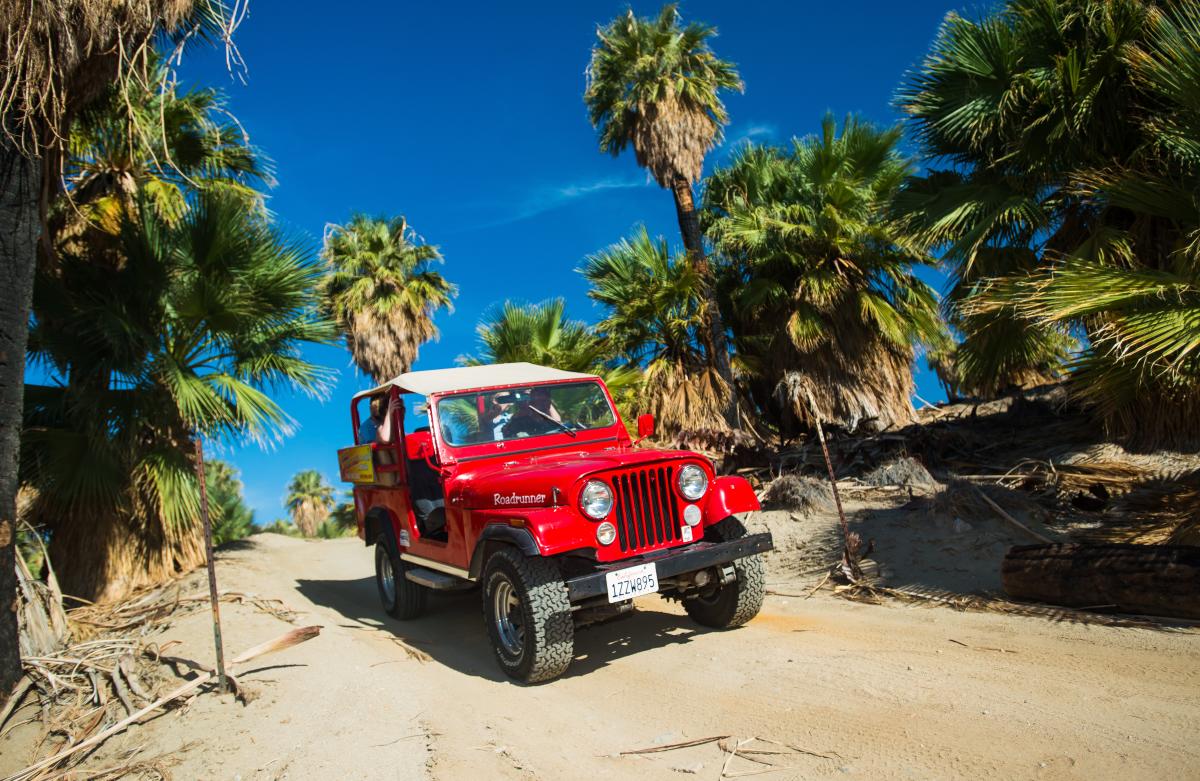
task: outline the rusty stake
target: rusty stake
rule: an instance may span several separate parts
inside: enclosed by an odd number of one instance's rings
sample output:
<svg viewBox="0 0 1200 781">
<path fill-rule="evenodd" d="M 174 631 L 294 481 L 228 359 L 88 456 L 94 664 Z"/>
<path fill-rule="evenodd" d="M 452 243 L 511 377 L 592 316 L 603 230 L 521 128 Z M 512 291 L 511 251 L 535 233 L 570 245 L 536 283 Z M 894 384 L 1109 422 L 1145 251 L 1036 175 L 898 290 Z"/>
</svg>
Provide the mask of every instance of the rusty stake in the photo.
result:
<svg viewBox="0 0 1200 781">
<path fill-rule="evenodd" d="M 203 527 L 211 607 L 213 616 L 213 626 L 218 678 L 218 691 L 223 692 L 228 691 L 228 686 L 224 662 L 218 591 L 216 580 L 212 531 L 209 512 L 208 497 L 205 476 L 203 447 L 201 436 L 197 435 L 195 439 L 196 468 L 200 491 L 200 505 Z"/>
<path fill-rule="evenodd" d="M 856 580 L 861 575 L 857 561 L 858 545 L 852 539 L 841 501 L 834 469 L 824 434 L 821 418 L 811 391 L 805 389 L 809 406 L 813 419 L 824 458 L 834 500 L 839 517 L 844 542 L 842 568 L 845 575 L 852 581 Z"/>
</svg>

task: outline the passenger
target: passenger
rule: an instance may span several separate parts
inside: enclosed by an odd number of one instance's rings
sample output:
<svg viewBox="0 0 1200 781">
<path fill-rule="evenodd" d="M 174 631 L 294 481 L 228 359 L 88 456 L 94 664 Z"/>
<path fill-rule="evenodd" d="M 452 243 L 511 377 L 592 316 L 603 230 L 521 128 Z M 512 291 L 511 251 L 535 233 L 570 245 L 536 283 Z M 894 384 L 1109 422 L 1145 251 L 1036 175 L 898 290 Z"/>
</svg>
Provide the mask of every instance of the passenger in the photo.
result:
<svg viewBox="0 0 1200 781">
<path fill-rule="evenodd" d="M 550 389 L 547 387 L 537 387 L 532 390 L 530 405 L 547 414 L 555 421 L 561 422 L 562 418 L 552 401 Z"/>
<path fill-rule="evenodd" d="M 521 436 L 535 436 L 552 432 L 562 428 L 554 423 L 561 422 L 561 416 L 553 404 L 549 387 L 536 387 L 525 394 L 521 394 L 515 406 L 515 410 L 503 428 L 504 435 L 509 438 Z"/>
<path fill-rule="evenodd" d="M 502 393 L 492 394 L 487 410 L 482 418 L 487 422 L 493 441 L 499 441 L 504 438 L 503 429 L 512 416 L 512 403 L 500 399 L 507 398 L 508 394 Z"/>
<path fill-rule="evenodd" d="M 382 444 L 390 445 L 397 442 L 396 418 L 403 416 L 403 402 L 398 398 L 394 405 L 385 397 L 380 397 L 380 406 L 382 410 L 381 419 L 378 425 L 377 441 Z"/>
<path fill-rule="evenodd" d="M 384 394 L 370 397 L 368 416 L 361 421 L 358 432 L 358 438 L 359 444 L 367 444 L 374 443 L 378 438 L 379 429 L 384 420 L 387 404 L 387 398 Z"/>
</svg>

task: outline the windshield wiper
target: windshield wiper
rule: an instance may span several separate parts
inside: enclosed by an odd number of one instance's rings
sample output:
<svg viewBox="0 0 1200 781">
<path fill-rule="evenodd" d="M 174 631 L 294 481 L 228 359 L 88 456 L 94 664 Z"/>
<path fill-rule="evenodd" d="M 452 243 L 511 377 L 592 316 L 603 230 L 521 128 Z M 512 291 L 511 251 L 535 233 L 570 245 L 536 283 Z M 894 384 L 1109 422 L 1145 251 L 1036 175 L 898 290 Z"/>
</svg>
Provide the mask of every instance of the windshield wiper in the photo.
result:
<svg viewBox="0 0 1200 781">
<path fill-rule="evenodd" d="M 577 438 L 577 433 L 561 421 L 557 420 L 547 413 L 540 410 L 531 405 L 527 408 L 554 424 L 563 431 L 568 434 L 573 438 Z"/>
</svg>

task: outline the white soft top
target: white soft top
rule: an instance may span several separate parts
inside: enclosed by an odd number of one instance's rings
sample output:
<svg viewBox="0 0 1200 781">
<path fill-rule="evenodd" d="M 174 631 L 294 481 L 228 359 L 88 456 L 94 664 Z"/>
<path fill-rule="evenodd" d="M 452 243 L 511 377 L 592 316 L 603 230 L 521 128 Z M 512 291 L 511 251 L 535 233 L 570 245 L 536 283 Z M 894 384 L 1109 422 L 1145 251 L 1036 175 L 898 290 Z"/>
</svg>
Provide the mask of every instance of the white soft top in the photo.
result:
<svg viewBox="0 0 1200 781">
<path fill-rule="evenodd" d="M 571 379 L 595 379 L 596 375 L 572 372 L 522 362 L 450 368 L 402 373 L 381 386 L 357 393 L 355 399 L 384 392 L 395 385 L 402 391 L 425 395 L 511 385 L 531 384 Z"/>
</svg>

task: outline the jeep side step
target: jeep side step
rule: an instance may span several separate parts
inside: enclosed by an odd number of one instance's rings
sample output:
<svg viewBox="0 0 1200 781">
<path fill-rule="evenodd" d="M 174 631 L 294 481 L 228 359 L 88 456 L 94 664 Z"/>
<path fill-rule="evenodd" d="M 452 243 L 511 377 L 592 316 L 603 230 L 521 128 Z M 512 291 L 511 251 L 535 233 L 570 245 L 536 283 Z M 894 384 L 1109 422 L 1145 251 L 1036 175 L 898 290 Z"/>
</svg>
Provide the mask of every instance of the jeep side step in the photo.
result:
<svg viewBox="0 0 1200 781">
<path fill-rule="evenodd" d="M 424 586 L 432 590 L 443 591 L 459 590 L 473 585 L 470 581 L 445 573 L 422 567 L 409 566 L 405 568 L 405 575 L 406 579 L 419 585 Z"/>
</svg>

